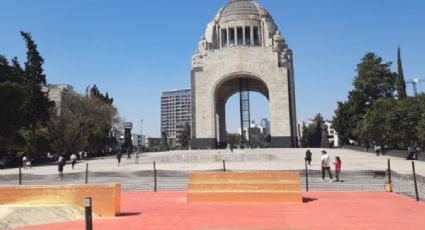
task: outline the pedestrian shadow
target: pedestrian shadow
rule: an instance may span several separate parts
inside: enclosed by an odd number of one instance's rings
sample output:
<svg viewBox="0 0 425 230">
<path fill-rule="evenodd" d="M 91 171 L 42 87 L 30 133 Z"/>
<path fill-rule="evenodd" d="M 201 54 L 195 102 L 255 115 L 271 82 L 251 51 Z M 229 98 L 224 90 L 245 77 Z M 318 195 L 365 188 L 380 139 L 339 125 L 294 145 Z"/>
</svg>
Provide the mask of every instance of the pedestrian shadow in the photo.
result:
<svg viewBox="0 0 425 230">
<path fill-rule="evenodd" d="M 303 203 L 308 203 L 313 202 L 319 200 L 317 198 L 305 197 L 303 197 Z"/>
<path fill-rule="evenodd" d="M 124 217 L 133 216 L 137 216 L 143 214 L 140 212 L 123 212 L 119 214 L 118 217 Z"/>
</svg>

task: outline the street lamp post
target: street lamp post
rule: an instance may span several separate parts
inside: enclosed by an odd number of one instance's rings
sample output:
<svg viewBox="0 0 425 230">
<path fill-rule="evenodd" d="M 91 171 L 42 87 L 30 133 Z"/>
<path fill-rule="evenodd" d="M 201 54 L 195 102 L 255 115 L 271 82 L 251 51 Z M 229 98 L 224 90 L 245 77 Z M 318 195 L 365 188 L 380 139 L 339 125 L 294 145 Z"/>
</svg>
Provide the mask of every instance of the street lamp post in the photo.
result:
<svg viewBox="0 0 425 230">
<path fill-rule="evenodd" d="M 144 142 L 143 137 L 143 119 L 141 119 L 140 131 L 141 141 L 140 139 L 141 143 L 141 147 L 145 146 L 144 145 L 143 140 Z"/>
</svg>

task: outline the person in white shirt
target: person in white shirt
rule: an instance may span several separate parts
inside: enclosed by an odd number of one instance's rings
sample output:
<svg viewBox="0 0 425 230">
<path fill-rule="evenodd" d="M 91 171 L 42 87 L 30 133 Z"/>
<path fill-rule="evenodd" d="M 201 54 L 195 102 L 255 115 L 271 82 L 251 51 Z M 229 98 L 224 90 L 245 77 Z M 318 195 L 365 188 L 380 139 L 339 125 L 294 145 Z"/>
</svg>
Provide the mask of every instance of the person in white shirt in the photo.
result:
<svg viewBox="0 0 425 230">
<path fill-rule="evenodd" d="M 327 170 L 330 178 L 330 180 L 331 182 L 333 178 L 332 177 L 330 161 L 330 157 L 329 156 L 325 150 L 324 151 L 323 149 L 321 158 L 322 172 L 322 180 L 325 180 L 325 173 Z"/>
<path fill-rule="evenodd" d="M 77 158 L 76 154 L 72 154 L 70 157 L 71 162 L 72 166 L 72 168 L 73 170 L 76 163 L 77 159 Z"/>
<path fill-rule="evenodd" d="M 22 159 L 22 165 L 24 169 L 27 169 L 27 157 L 25 154 L 24 157 Z"/>
</svg>

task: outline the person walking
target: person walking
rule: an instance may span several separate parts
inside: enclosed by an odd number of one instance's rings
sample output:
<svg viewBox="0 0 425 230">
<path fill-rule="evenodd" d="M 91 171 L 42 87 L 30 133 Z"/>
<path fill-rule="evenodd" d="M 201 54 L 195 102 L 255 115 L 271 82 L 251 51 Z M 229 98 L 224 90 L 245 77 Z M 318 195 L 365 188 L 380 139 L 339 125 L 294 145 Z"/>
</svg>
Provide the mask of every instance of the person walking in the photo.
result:
<svg viewBox="0 0 425 230">
<path fill-rule="evenodd" d="M 24 169 L 27 169 L 27 157 L 25 154 L 22 159 L 22 165 Z"/>
<path fill-rule="evenodd" d="M 27 168 L 32 169 L 32 164 L 31 159 L 27 159 L 26 164 L 26 168 L 29 169 Z"/>
<path fill-rule="evenodd" d="M 75 153 L 73 153 L 70 157 L 71 162 L 72 166 L 72 169 L 74 169 L 75 163 L 76 165 L 77 157 Z"/>
<path fill-rule="evenodd" d="M 62 156 L 60 156 L 58 160 L 58 165 L 59 179 L 62 180 L 63 180 L 64 175 L 63 174 L 63 170 L 66 163 L 66 161 L 64 157 Z"/>
<path fill-rule="evenodd" d="M 326 180 L 325 179 L 325 172 L 327 171 L 329 175 L 331 183 L 333 178 L 332 175 L 332 173 L 330 167 L 330 158 L 326 151 L 324 150 L 322 150 L 321 162 L 322 170 L 322 181 Z"/>
<path fill-rule="evenodd" d="M 127 154 L 127 159 L 131 159 L 131 151 L 132 153 L 131 148 L 127 148 L 126 150 Z"/>
<path fill-rule="evenodd" d="M 337 183 L 338 182 L 340 182 L 340 174 L 341 170 L 342 162 L 339 156 L 337 156 L 336 155 L 335 160 L 333 163 L 335 166 L 335 174 L 337 175 L 335 175 Z"/>
<path fill-rule="evenodd" d="M 376 156 L 380 156 L 381 150 L 381 146 L 375 145 L 374 149 L 376 154 Z"/>
<path fill-rule="evenodd" d="M 116 155 L 116 156 L 118 163 L 117 165 L 120 166 L 122 154 L 122 151 L 118 151 Z"/>
<path fill-rule="evenodd" d="M 312 151 L 311 153 L 310 149 L 308 149 L 305 154 L 305 161 L 309 162 L 308 163 L 308 165 L 311 165 L 312 157 Z"/>
</svg>

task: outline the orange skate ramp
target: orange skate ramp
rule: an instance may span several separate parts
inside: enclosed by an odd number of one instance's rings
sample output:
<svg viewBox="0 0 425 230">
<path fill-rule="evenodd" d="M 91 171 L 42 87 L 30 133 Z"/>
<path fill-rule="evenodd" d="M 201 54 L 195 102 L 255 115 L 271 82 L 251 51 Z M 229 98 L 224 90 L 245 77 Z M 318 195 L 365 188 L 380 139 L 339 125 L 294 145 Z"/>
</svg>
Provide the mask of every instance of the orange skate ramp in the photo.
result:
<svg viewBox="0 0 425 230">
<path fill-rule="evenodd" d="M 92 208 L 94 213 L 103 217 L 111 217 L 119 215 L 121 202 L 121 184 L 106 184 L 104 185 L 74 185 L 32 186 L 0 186 L 0 205 L 57 205 L 70 204 L 84 207 L 84 198 L 88 197 L 92 197 Z"/>
<path fill-rule="evenodd" d="M 302 203 L 302 197 L 300 180 L 300 176 L 299 172 L 215 172 L 213 173 L 191 173 L 189 183 L 187 197 L 187 202 L 250 202 L 273 203 L 291 203 L 295 202 Z"/>
</svg>

